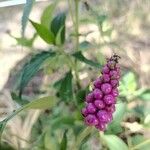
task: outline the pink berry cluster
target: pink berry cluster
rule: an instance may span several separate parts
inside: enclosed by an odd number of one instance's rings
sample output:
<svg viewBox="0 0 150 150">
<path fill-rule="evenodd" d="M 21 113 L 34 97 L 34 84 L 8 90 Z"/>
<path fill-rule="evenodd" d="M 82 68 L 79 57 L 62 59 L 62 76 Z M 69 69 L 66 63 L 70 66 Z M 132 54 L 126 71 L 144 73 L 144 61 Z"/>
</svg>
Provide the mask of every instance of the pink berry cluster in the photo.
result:
<svg viewBox="0 0 150 150">
<path fill-rule="evenodd" d="M 113 113 L 115 110 L 115 106 L 117 97 L 119 93 L 117 87 L 119 86 L 120 72 L 120 68 L 118 64 L 118 59 L 120 58 L 118 55 L 114 54 L 111 58 L 107 60 L 107 64 L 103 67 L 101 72 L 102 74 L 101 76 L 96 79 L 93 83 L 93 89 L 86 97 L 86 104 L 85 108 L 83 108 L 81 112 L 84 117 L 85 123 L 90 126 L 94 126 L 98 129 L 102 131 L 104 131 L 106 128 L 107 124 L 111 122 L 113 118 Z"/>
</svg>

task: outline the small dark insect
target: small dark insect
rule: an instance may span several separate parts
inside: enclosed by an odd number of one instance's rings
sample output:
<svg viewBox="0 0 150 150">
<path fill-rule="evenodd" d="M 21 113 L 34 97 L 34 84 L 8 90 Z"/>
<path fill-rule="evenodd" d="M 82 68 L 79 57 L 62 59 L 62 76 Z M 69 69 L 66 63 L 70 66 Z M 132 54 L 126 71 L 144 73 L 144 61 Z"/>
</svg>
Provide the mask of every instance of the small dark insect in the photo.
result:
<svg viewBox="0 0 150 150">
<path fill-rule="evenodd" d="M 114 53 L 112 57 L 111 56 L 111 60 L 116 62 L 117 63 L 118 63 L 118 59 L 122 58 L 121 57 L 115 53 Z"/>
<path fill-rule="evenodd" d="M 84 4 L 87 11 L 88 9 L 88 12 L 90 8 L 88 3 L 85 1 Z"/>
</svg>

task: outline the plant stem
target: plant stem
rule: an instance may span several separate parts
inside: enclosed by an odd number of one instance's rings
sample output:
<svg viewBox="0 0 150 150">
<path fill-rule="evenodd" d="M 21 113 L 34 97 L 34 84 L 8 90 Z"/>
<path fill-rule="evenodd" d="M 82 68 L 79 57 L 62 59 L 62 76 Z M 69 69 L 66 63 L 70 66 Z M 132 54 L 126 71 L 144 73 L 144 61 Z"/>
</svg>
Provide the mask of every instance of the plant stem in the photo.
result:
<svg viewBox="0 0 150 150">
<path fill-rule="evenodd" d="M 75 144 L 75 148 L 78 149 L 79 149 L 79 147 L 82 142 L 88 135 L 92 133 L 93 128 L 91 127 L 86 127 L 78 136 Z"/>
<path fill-rule="evenodd" d="M 79 0 L 75 0 L 75 28 L 76 42 L 76 51 L 80 50 L 79 49 L 79 30 L 78 32 L 79 28 Z"/>
<path fill-rule="evenodd" d="M 130 149 L 131 150 L 135 150 L 140 148 L 141 147 L 150 143 L 150 139 L 147 140 L 143 141 L 145 142 L 142 142 L 139 144 Z"/>
<path fill-rule="evenodd" d="M 75 46 L 76 51 L 80 50 L 79 49 L 79 0 L 75 0 L 75 20 L 74 24 L 75 28 L 75 35 L 76 39 Z M 80 81 L 78 73 L 77 65 L 77 61 L 75 58 L 75 74 L 77 82 L 77 85 L 79 89 L 81 88 L 80 83 Z"/>
</svg>

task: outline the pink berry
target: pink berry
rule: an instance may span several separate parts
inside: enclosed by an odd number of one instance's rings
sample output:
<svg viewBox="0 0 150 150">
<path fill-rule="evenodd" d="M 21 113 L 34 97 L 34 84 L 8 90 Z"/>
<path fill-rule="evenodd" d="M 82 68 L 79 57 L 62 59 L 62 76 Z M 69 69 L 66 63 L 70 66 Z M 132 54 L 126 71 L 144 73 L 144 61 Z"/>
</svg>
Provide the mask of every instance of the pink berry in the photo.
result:
<svg viewBox="0 0 150 150">
<path fill-rule="evenodd" d="M 87 111 L 90 113 L 95 113 L 96 112 L 96 108 L 93 103 L 88 103 L 87 106 Z"/>
<path fill-rule="evenodd" d="M 101 131 L 105 131 L 106 129 L 106 123 L 101 123 L 103 122 L 99 123 L 98 125 L 94 126 Z"/>
<path fill-rule="evenodd" d="M 95 100 L 94 102 L 95 106 L 99 109 L 103 109 L 105 107 L 105 103 L 101 100 Z"/>
<path fill-rule="evenodd" d="M 111 80 L 110 82 L 112 86 L 113 87 L 119 86 L 117 85 L 119 84 L 118 80 Z"/>
<path fill-rule="evenodd" d="M 108 112 L 104 110 L 99 110 L 101 111 L 98 111 L 97 115 L 98 119 L 100 122 L 104 122 L 107 123 L 108 121 L 108 116 L 109 118 Z"/>
<path fill-rule="evenodd" d="M 106 65 L 105 65 L 102 70 L 103 75 L 104 74 L 108 74 L 110 70 L 108 66 Z"/>
<path fill-rule="evenodd" d="M 102 78 L 98 78 L 94 81 L 93 85 L 94 83 L 95 88 L 100 88 L 102 83 Z"/>
<path fill-rule="evenodd" d="M 115 110 L 115 105 L 113 104 L 111 105 L 106 107 L 106 110 L 111 113 L 113 113 Z"/>
<path fill-rule="evenodd" d="M 97 125 L 98 124 L 98 120 L 95 115 L 93 115 L 89 114 L 89 115 L 85 117 L 85 123 L 88 125 Z"/>
<path fill-rule="evenodd" d="M 111 90 L 113 91 L 111 92 L 114 97 L 117 97 L 119 94 L 118 89 L 116 88 Z"/>
<path fill-rule="evenodd" d="M 97 99 L 101 99 L 103 95 L 102 91 L 96 88 L 93 92 L 94 98 Z"/>
<path fill-rule="evenodd" d="M 83 108 L 81 111 L 81 112 L 84 117 L 88 115 L 88 112 L 86 108 Z"/>
<path fill-rule="evenodd" d="M 94 96 L 93 93 L 89 93 L 86 97 L 86 102 L 92 102 L 94 100 Z"/>
<path fill-rule="evenodd" d="M 115 100 L 114 95 L 113 97 L 110 93 L 109 95 L 105 95 L 104 98 L 104 102 L 109 105 L 112 104 L 116 103 L 115 102 Z"/>
<path fill-rule="evenodd" d="M 101 88 L 102 92 L 106 93 L 104 94 L 109 94 L 111 92 L 112 88 L 112 87 L 109 83 L 105 83 L 103 84 L 102 84 Z"/>
<path fill-rule="evenodd" d="M 120 77 L 119 73 L 117 71 L 113 70 L 111 71 L 110 72 L 111 79 L 119 79 Z"/>
<path fill-rule="evenodd" d="M 110 78 L 108 74 L 103 74 L 103 81 L 105 82 L 109 82 Z"/>
</svg>

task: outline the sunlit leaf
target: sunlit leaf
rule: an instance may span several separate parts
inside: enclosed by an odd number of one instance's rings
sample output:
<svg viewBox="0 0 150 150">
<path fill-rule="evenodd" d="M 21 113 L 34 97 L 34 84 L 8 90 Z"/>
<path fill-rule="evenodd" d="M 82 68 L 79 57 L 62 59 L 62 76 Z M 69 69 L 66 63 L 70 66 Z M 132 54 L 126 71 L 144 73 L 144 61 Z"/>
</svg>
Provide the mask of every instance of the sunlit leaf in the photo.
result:
<svg viewBox="0 0 150 150">
<path fill-rule="evenodd" d="M 23 110 L 26 109 L 45 109 L 49 108 L 49 109 L 55 106 L 56 102 L 57 102 L 55 97 L 53 96 L 46 96 L 48 97 L 44 97 L 34 100 L 26 105 L 25 105 Z"/>
<path fill-rule="evenodd" d="M 54 3 L 53 3 L 49 5 L 45 8 L 41 17 L 41 24 L 44 25 L 48 30 L 51 21 L 52 19 L 53 13 L 56 6 L 56 2 Z"/>
<path fill-rule="evenodd" d="M 123 83 L 123 87 L 124 85 L 127 91 L 128 92 L 132 93 L 133 92 L 136 90 L 137 86 L 136 78 L 134 73 L 132 72 L 130 72 L 124 75 L 122 81 Z"/>
<path fill-rule="evenodd" d="M 37 33 L 45 42 L 49 44 L 53 44 L 54 42 L 54 34 L 50 31 L 44 26 L 41 24 L 34 22 L 31 20 L 30 21 L 34 27 Z"/>
<path fill-rule="evenodd" d="M 146 89 L 142 94 L 138 96 L 139 98 L 146 101 L 150 100 L 150 89 Z"/>
<path fill-rule="evenodd" d="M 65 39 L 65 37 L 61 35 L 65 34 L 65 26 L 62 26 L 59 30 L 56 36 L 56 40 L 55 38 L 56 45 L 60 45 L 59 46 L 63 44 L 65 40 L 64 37 Z"/>
<path fill-rule="evenodd" d="M 33 43 L 35 39 L 37 36 L 37 34 L 35 33 L 32 38 L 29 39 L 25 37 L 16 37 L 12 35 L 9 35 L 16 40 L 18 45 L 20 45 L 28 47 L 32 47 L 33 45 Z"/>
<path fill-rule="evenodd" d="M 119 149 L 124 150 L 128 150 L 128 149 L 127 145 L 123 142 L 124 141 L 115 135 L 102 135 L 102 138 L 106 143 L 110 150 L 121 150 Z"/>
<path fill-rule="evenodd" d="M 116 104 L 116 110 L 113 115 L 113 120 L 111 124 L 111 126 L 116 127 L 116 125 L 120 123 L 122 120 L 125 114 L 126 110 L 126 103 L 120 103 Z"/>
<path fill-rule="evenodd" d="M 134 135 L 136 136 L 132 136 L 131 140 L 133 145 L 135 146 L 141 143 L 142 142 L 144 142 L 146 140 L 143 135 Z M 149 150 L 150 146 L 150 142 L 138 148 L 138 150 Z"/>
</svg>

